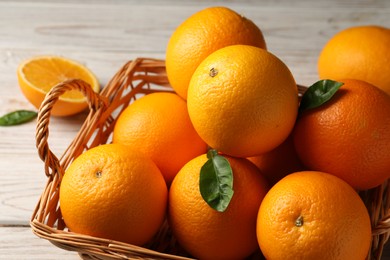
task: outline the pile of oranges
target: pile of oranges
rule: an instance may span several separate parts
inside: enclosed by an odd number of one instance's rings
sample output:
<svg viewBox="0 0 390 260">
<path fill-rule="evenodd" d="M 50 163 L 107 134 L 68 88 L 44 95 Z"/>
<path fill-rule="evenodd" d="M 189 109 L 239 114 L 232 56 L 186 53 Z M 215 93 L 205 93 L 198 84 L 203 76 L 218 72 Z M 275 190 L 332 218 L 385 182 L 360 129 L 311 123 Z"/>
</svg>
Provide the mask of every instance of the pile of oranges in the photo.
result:
<svg viewBox="0 0 390 260">
<path fill-rule="evenodd" d="M 192 15 L 175 30 L 171 37 L 166 50 L 166 67 L 168 79 L 175 92 L 158 92 L 146 95 L 133 102 L 120 115 L 113 130 L 112 143 L 100 145 L 85 152 L 70 165 L 62 180 L 60 190 L 60 207 L 66 225 L 73 232 L 120 241 L 141 246 L 151 241 L 166 219 L 180 246 L 193 257 L 201 259 L 243 259 L 260 251 L 266 259 L 366 259 L 371 242 L 371 226 L 369 214 L 357 192 L 379 186 L 390 177 L 390 73 L 386 58 L 390 49 L 390 29 L 374 26 L 354 27 L 341 32 L 331 39 L 319 56 L 318 67 L 320 81 L 312 86 L 302 98 L 309 107 L 303 107 L 293 75 L 284 62 L 268 50 L 261 30 L 250 20 L 225 7 L 210 7 Z M 208 194 L 206 199 L 203 190 Z"/>
</svg>

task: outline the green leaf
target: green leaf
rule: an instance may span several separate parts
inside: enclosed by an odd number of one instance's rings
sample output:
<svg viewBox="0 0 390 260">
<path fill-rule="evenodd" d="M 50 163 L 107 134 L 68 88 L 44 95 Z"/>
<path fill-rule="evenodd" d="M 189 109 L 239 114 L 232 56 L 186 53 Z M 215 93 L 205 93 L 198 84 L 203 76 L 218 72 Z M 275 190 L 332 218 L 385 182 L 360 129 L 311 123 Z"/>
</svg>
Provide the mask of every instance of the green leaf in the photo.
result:
<svg viewBox="0 0 390 260">
<path fill-rule="evenodd" d="M 1 117 L 0 118 L 0 126 L 8 126 L 17 125 L 28 122 L 35 118 L 37 116 L 37 112 L 33 111 L 23 110 L 16 110 L 18 111 L 11 112 Z"/>
<path fill-rule="evenodd" d="M 331 80 L 320 80 L 315 83 L 307 89 L 302 98 L 300 104 L 299 109 L 301 112 L 305 110 L 312 109 L 320 106 L 332 98 L 332 97 L 344 83 Z"/>
<path fill-rule="evenodd" d="M 199 185 L 201 194 L 203 198 L 208 204 L 212 208 L 220 212 L 224 212 L 228 206 L 234 193 L 233 188 L 233 173 L 230 164 L 226 158 L 218 154 L 216 150 L 209 150 L 207 154 L 208 160 L 201 168 Z"/>
</svg>

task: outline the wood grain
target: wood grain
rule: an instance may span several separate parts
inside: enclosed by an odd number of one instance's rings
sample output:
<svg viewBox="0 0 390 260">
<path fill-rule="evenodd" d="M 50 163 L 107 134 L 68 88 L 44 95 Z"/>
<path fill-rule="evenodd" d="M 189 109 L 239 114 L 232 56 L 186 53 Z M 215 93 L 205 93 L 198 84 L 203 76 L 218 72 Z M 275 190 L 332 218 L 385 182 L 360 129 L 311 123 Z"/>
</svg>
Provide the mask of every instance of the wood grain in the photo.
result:
<svg viewBox="0 0 390 260">
<path fill-rule="evenodd" d="M 2 0 L 0 6 L 0 115 L 18 109 L 36 109 L 29 104 L 19 90 L 16 75 L 16 68 L 21 61 L 32 56 L 50 54 L 60 55 L 80 61 L 94 71 L 103 86 L 126 61 L 139 57 L 164 58 L 166 45 L 173 30 L 186 18 L 193 13 L 207 6 L 224 5 L 232 8 L 255 22 L 262 30 L 266 38 L 268 49 L 284 61 L 290 68 L 297 82 L 304 85 L 309 85 L 317 81 L 316 62 L 319 52 L 331 35 L 346 27 L 363 24 L 377 24 L 390 27 L 390 0 L 322 0 L 318 1 L 304 0 L 291 1 L 285 0 L 245 0 L 213 1 L 209 0 L 195 1 L 154 0 L 150 1 L 128 0 L 105 1 L 50 0 Z M 46 241 L 36 238 L 27 226 L 34 207 L 46 182 L 42 163 L 37 155 L 35 145 L 35 121 L 21 126 L 0 128 L 0 259 L 75 259 L 76 255 L 56 248 Z M 58 156 L 66 148 L 78 130 L 86 114 L 81 114 L 71 118 L 51 118 L 49 144 Z"/>
<path fill-rule="evenodd" d="M 51 260 L 55 259 L 62 260 L 62 259 L 73 260 L 80 259 L 76 252 L 67 251 L 56 247 L 46 240 L 42 239 L 38 239 L 36 236 L 31 233 L 31 229 L 27 227 L 0 227 L 0 259 L 9 260 L 36 259 L 46 259 Z"/>
</svg>

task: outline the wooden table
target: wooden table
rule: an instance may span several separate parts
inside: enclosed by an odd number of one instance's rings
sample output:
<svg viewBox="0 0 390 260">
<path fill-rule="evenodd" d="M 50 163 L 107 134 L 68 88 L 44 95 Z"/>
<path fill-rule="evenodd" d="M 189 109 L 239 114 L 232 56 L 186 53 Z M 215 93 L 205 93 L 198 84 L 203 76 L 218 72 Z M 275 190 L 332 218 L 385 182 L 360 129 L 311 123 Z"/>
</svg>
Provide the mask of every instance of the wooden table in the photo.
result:
<svg viewBox="0 0 390 260">
<path fill-rule="evenodd" d="M 126 61 L 139 57 L 164 58 L 166 45 L 170 35 L 176 26 L 191 14 L 207 6 L 222 5 L 228 6 L 251 19 L 261 28 L 267 41 L 268 49 L 284 61 L 290 68 L 298 83 L 308 85 L 317 81 L 316 62 L 321 48 L 330 37 L 341 29 L 351 26 L 365 24 L 376 24 L 390 27 L 390 1 L 386 0 L 371 1 L 367 0 L 328 0 L 312 1 L 308 0 L 290 1 L 257 0 L 219 2 L 210 0 L 200 1 L 154 0 L 150 1 L 128 0 L 106 1 L 50 0 L 2 0 L 0 6 L 0 115 L 19 109 L 36 109 L 26 101 L 19 89 L 15 71 L 21 61 L 36 55 L 55 54 L 78 60 L 90 68 L 104 85 Z M 46 181 L 42 163 L 38 157 L 35 146 L 35 121 L 23 125 L 12 127 L 0 127 L 0 259 L 79 259 L 77 254 L 57 248 L 47 241 L 33 235 L 29 226 L 29 220 Z M 70 118 L 53 118 L 50 125 L 50 136 L 49 143 L 56 154 L 60 155 L 78 130 L 86 114 L 81 114 Z M 390 259 L 390 254 L 386 255 L 383 259 Z"/>
</svg>

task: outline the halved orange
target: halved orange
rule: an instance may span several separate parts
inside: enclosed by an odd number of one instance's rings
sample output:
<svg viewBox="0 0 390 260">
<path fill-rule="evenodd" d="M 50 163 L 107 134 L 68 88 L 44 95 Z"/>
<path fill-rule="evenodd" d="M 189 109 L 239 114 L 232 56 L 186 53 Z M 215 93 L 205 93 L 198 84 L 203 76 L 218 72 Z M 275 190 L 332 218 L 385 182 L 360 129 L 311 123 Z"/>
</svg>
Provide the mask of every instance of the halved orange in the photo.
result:
<svg viewBox="0 0 390 260">
<path fill-rule="evenodd" d="M 79 79 L 83 80 L 89 84 L 95 92 L 99 91 L 100 87 L 99 83 L 95 75 L 85 66 L 75 61 L 59 56 L 38 56 L 24 61 L 18 66 L 17 73 L 19 84 L 22 91 L 26 98 L 37 108 L 39 108 L 47 92 L 57 84 L 69 79 Z M 61 96 L 52 109 L 51 114 L 55 116 L 69 116 L 83 111 L 87 106 L 86 99 L 81 92 L 74 90 L 65 93 Z"/>
</svg>

